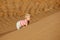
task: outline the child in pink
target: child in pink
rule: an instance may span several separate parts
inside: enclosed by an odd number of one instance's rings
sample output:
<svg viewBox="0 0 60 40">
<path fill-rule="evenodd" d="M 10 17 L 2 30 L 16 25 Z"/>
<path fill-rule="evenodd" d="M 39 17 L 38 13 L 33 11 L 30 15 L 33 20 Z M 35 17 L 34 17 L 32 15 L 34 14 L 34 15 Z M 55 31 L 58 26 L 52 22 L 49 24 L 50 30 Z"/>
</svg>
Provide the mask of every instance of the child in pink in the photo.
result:
<svg viewBox="0 0 60 40">
<path fill-rule="evenodd" d="M 26 26 L 29 24 L 30 20 L 30 14 L 26 14 L 25 17 L 25 19 L 23 20 L 18 21 L 16 24 L 16 28 L 19 30 L 21 27 Z"/>
</svg>

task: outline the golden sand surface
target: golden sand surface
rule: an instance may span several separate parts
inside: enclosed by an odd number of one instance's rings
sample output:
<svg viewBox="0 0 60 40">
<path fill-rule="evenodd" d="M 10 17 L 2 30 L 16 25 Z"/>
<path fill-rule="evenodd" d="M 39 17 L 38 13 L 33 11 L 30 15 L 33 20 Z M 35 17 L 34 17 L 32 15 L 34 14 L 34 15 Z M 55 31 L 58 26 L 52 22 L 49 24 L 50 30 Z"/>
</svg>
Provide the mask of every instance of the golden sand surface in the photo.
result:
<svg viewBox="0 0 60 40">
<path fill-rule="evenodd" d="M 1 36 L 1 40 L 60 40 L 60 12 L 58 12 L 54 14 L 44 18 L 35 23 L 32 24 L 19 30 L 17 30 L 8 34 L 7 34 L 2 37 Z"/>
<path fill-rule="evenodd" d="M 60 11 L 60 0 L 0 0 L 0 38 L 5 36 L 5 35 L 10 35 L 11 32 L 13 36 L 13 33 L 15 34 L 14 32 L 16 31 L 17 34 L 16 34 L 17 36 L 19 35 L 20 32 L 21 34 L 20 34 L 21 36 L 18 37 L 21 37 L 22 36 L 23 37 L 24 34 L 22 34 L 24 32 L 26 33 L 27 32 L 28 34 L 26 34 L 27 35 L 27 38 L 30 35 L 30 37 L 32 37 L 33 39 L 29 38 L 28 39 L 33 40 L 34 39 L 34 40 L 37 40 L 38 39 L 39 40 L 41 39 L 40 36 L 43 36 L 44 34 L 43 33 L 45 33 L 45 32 L 42 31 L 42 30 L 45 30 L 44 28 L 46 27 L 47 28 L 46 26 L 48 26 L 49 28 L 47 29 L 46 30 L 48 30 L 46 33 L 47 35 L 50 35 L 50 34 L 47 34 L 48 31 L 50 32 L 48 29 L 50 28 L 50 22 L 51 20 L 56 20 L 58 22 L 57 19 L 59 20 L 59 15 L 58 15 L 59 13 L 58 13 Z M 16 23 L 18 20 L 20 20 L 20 19 L 24 19 L 24 14 L 29 13 L 31 14 L 31 21 L 30 21 L 30 24 L 28 25 L 28 28 L 27 27 L 26 28 L 23 28 L 21 29 L 21 32 L 16 30 Z M 36 34 L 33 35 L 33 33 L 35 33 L 35 31 L 36 31 L 36 33 L 38 33 L 38 30 L 33 31 L 35 28 L 34 28 L 36 26 L 37 29 L 39 29 L 39 27 L 43 26 L 45 22 L 44 20 L 50 19 L 48 17 L 51 16 L 51 18 L 50 18 L 51 20 L 49 21 L 49 23 L 46 24 L 45 27 L 43 27 L 43 29 L 41 29 L 41 32 L 43 32 L 43 33 L 41 33 L 41 35 L 39 34 L 40 36 L 37 39 L 34 39 L 34 38 L 38 36 L 36 36 L 34 37 L 34 35 L 36 35 Z M 40 19 L 41 21 L 43 20 L 43 22 L 42 21 L 43 25 L 41 24 Z M 56 35 L 56 36 L 58 36 L 58 38 L 57 39 L 59 39 L 59 36 L 58 35 L 60 34 Z M 56 25 L 59 25 L 59 23 L 56 23 Z M 42 40 L 43 40 L 44 37 L 46 36 L 42 37 Z M 54 15 L 56 15 L 57 19 L 55 17 Z M 28 31 L 24 31 L 24 30 L 28 30 Z M 30 30 L 31 29 L 33 28 L 33 30 Z M 31 31 L 31 34 L 29 34 L 30 32 Z M 56 31 L 56 33 L 59 31 Z M 50 36 L 47 37 L 50 38 Z M 47 39 L 47 40 L 50 40 L 50 39 Z M 51 15 L 53 15 L 52 17 Z M 47 19 L 45 19 L 46 17 Z M 54 21 L 54 23 L 56 22 Z M 34 23 L 36 23 L 36 25 Z M 38 24 L 40 24 L 39 26 Z M 58 30 L 58 28 L 56 30 Z M 31 36 L 32 34 L 33 36 Z M 4 38 L 2 38 L 4 40 Z M 7 38 L 6 40 L 8 40 Z M 52 23 L 53 21 L 51 22 Z M 40 33 L 40 31 L 39 32 Z M 13 40 L 11 39 L 11 40 Z M 16 40 L 18 40 L 16 39 Z M 53 18 L 54 17 L 54 18 Z M 52 19 L 51 18 L 52 18 Z M 55 19 L 54 18 L 55 18 Z M 48 22 L 48 21 L 47 21 Z M 38 23 L 37 23 L 38 22 Z M 49 25 L 48 24 L 49 24 Z M 31 26 L 31 27 L 30 26 Z M 52 27 L 52 26 L 51 26 Z M 54 26 L 53 26 L 54 27 Z M 29 27 L 30 27 L 30 28 Z M 37 27 L 38 27 L 38 28 Z M 54 29 L 55 30 L 55 29 Z M 30 31 L 29 30 L 30 30 Z M 52 30 L 51 30 L 52 31 Z M 23 32 L 22 31 L 23 31 Z M 29 31 L 29 32 L 28 32 Z M 54 33 L 54 32 L 53 32 Z M 18 34 L 18 35 L 17 35 Z M 28 34 L 29 34 L 29 35 Z M 37 34 L 38 35 L 38 34 Z M 54 34 L 55 35 L 55 34 Z M 11 37 L 11 36 L 10 36 Z M 24 37 L 25 37 L 25 36 Z M 53 36 L 52 36 L 53 37 Z M 13 37 L 12 37 L 13 38 Z M 40 39 L 39 39 L 40 38 Z M 52 39 L 52 38 L 51 38 Z M 10 39 L 9 39 L 10 40 Z M 54 39 L 53 40 L 54 40 Z"/>
</svg>

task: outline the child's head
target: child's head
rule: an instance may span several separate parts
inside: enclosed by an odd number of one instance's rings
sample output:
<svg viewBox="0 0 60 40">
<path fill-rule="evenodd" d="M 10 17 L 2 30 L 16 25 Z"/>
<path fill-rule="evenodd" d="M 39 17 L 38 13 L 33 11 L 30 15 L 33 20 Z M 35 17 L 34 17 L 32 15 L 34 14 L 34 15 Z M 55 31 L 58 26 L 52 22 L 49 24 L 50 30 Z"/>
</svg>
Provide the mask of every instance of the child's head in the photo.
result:
<svg viewBox="0 0 60 40">
<path fill-rule="evenodd" d="M 25 19 L 30 20 L 30 14 L 26 13 L 28 14 L 25 14 Z"/>
</svg>

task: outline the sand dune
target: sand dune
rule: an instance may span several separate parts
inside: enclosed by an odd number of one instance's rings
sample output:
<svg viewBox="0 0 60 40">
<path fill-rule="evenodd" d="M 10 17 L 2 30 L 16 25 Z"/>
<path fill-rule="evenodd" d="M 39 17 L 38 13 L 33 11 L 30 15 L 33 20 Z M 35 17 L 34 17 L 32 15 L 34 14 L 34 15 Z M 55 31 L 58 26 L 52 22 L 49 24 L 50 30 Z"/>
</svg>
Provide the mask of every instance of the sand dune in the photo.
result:
<svg viewBox="0 0 60 40">
<path fill-rule="evenodd" d="M 16 29 L 15 24 L 16 26 L 16 21 L 20 20 L 21 19 L 25 19 L 23 17 L 25 13 L 30 13 L 32 17 L 31 18 L 31 24 L 36 22 L 43 18 L 53 14 L 55 13 L 52 13 L 57 11 L 53 11 L 55 10 L 59 11 L 57 10 L 60 9 L 60 0 L 0 0 L 0 37 L 5 34 L 12 32 L 10 31 L 15 31 Z"/>
<path fill-rule="evenodd" d="M 17 30 L 15 31 L 5 35 L 2 37 L 1 36 L 1 40 L 60 40 L 60 12 L 54 14 L 44 18 L 35 23 L 32 24 L 27 27 L 21 28 L 23 29 Z"/>
<path fill-rule="evenodd" d="M 16 26 L 14 25 L 16 25 L 16 21 L 17 21 L 23 18 L 24 20 L 24 16 L 19 17 L 15 16 L 17 17 L 11 16 L 12 17 L 9 16 L 7 17 L 0 17 L 0 37 L 6 34 L 16 30 Z M 58 11 L 60 10 L 51 11 L 53 10 L 49 11 L 45 13 L 40 13 L 39 15 L 37 14 L 32 14 L 31 19 L 30 25 L 31 24 L 32 24 L 40 20 L 41 20 L 41 19 L 53 14 Z"/>
<path fill-rule="evenodd" d="M 16 39 L 21 40 L 19 39 L 24 40 L 59 40 L 60 34 L 59 36 L 60 30 L 59 31 L 60 22 L 60 18 L 59 20 L 60 16 L 59 17 L 60 13 L 56 13 L 54 12 L 60 11 L 60 0 L 0 0 L 0 36 L 1 40 L 18 40 Z M 17 21 L 21 19 L 24 19 L 24 14 L 26 13 L 30 13 L 31 15 L 31 20 L 30 25 L 27 26 L 29 27 L 25 27 L 19 30 L 18 29 L 17 31 L 15 26 Z"/>
</svg>

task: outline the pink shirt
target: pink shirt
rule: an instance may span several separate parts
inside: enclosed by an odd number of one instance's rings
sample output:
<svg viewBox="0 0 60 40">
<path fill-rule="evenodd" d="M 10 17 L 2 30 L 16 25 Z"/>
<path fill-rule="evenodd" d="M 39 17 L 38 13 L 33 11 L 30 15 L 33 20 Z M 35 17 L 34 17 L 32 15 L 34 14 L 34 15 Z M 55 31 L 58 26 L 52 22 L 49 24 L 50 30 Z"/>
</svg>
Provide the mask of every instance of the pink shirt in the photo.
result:
<svg viewBox="0 0 60 40">
<path fill-rule="evenodd" d="M 20 20 L 20 25 L 23 26 L 27 24 L 27 20 L 26 19 L 24 20 Z"/>
</svg>

